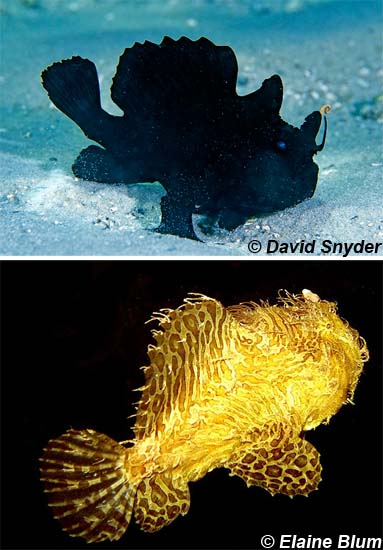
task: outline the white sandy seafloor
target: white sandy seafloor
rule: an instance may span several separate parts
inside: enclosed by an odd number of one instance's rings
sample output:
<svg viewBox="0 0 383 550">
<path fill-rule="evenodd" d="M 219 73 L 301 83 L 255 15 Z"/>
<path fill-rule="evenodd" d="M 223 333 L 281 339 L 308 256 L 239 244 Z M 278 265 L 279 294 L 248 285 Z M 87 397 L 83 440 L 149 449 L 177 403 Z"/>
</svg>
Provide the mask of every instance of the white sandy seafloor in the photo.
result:
<svg viewBox="0 0 383 550">
<path fill-rule="evenodd" d="M 382 1 L 376 0 L 1 0 L 2 52 L 0 71 L 1 106 L 0 115 L 1 172 L 0 179 L 0 255 L 249 255 L 248 242 L 258 239 L 265 249 L 269 239 L 291 243 L 316 241 L 315 255 L 321 254 L 321 240 L 352 243 L 363 240 L 374 243 L 383 241 L 383 186 L 382 13 Z M 251 220 L 231 233 L 216 228 L 207 236 L 198 225 L 201 221 L 195 215 L 194 223 L 201 242 L 155 233 L 160 217 L 159 203 L 163 190 L 159 184 L 111 185 L 77 181 L 72 174 L 71 165 L 81 148 L 90 144 L 76 125 L 51 105 L 40 81 L 40 71 L 54 61 L 79 55 L 95 61 L 100 76 L 103 104 L 107 110 L 117 112 L 109 97 L 109 88 L 120 53 L 136 41 L 160 41 L 165 34 L 175 38 L 186 35 L 194 40 L 203 35 L 217 43 L 230 45 L 236 52 L 239 62 L 239 94 L 245 94 L 259 87 L 263 79 L 277 73 L 283 77 L 285 92 L 281 116 L 288 122 L 299 126 L 308 114 L 325 103 L 332 104 L 326 148 L 317 157 L 320 173 L 316 196 L 294 208 Z"/>
</svg>

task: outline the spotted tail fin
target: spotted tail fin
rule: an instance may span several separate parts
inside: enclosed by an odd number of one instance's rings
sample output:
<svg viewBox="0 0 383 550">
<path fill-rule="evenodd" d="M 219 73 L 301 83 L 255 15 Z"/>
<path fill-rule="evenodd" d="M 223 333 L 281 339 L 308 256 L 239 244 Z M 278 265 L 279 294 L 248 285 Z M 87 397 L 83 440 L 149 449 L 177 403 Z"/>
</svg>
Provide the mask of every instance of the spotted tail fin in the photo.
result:
<svg viewBox="0 0 383 550">
<path fill-rule="evenodd" d="M 135 500 L 136 487 L 130 483 L 126 462 L 129 450 L 105 435 L 91 430 L 69 430 L 60 437 L 49 442 L 40 461 L 41 477 L 54 517 L 60 521 L 62 528 L 72 536 L 82 537 L 88 542 L 99 542 L 103 540 L 119 540 L 129 525 Z"/>
</svg>

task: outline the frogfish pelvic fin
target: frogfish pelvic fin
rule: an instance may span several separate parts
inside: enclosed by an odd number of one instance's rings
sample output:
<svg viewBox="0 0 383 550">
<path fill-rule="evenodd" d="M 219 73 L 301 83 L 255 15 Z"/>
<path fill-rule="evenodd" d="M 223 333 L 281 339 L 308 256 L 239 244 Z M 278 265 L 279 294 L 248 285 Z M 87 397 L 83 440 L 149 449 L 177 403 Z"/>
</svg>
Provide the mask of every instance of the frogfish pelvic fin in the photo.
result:
<svg viewBox="0 0 383 550">
<path fill-rule="evenodd" d="M 158 322 L 158 329 L 152 331 L 155 343 L 148 346 L 149 365 L 144 367 L 145 383 L 137 410 L 133 441 L 119 443 L 93 430 L 70 430 L 49 442 L 41 459 L 41 476 L 54 516 L 71 536 L 81 536 L 89 542 L 119 539 L 127 529 L 133 513 L 143 531 L 155 532 L 188 512 L 190 501 L 188 483 L 199 479 L 218 466 L 228 468 L 231 475 L 240 476 L 248 486 L 258 485 L 272 494 L 305 495 L 316 489 L 321 479 L 320 453 L 304 438 L 304 432 L 329 421 L 342 405 L 352 400 L 364 362 L 368 361 L 368 349 L 362 337 L 338 316 L 335 304 L 321 299 L 306 289 L 300 295 L 281 294 L 277 305 L 252 302 L 226 307 L 216 300 L 200 294 L 189 295 L 181 306 L 174 310 L 162 310 L 150 319 Z"/>
</svg>

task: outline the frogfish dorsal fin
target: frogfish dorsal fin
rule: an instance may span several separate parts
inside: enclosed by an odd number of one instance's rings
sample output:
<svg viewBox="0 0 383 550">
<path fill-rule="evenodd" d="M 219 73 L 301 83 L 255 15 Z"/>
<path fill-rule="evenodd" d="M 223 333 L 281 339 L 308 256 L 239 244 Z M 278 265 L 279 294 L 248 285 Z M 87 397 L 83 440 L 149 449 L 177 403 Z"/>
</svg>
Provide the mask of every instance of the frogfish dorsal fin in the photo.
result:
<svg viewBox="0 0 383 550">
<path fill-rule="evenodd" d="M 321 125 L 322 117 L 321 113 L 319 111 L 315 111 L 306 117 L 304 122 L 301 126 L 300 130 L 308 143 L 315 141 L 315 139 L 319 131 Z"/>
<path fill-rule="evenodd" d="M 283 98 L 283 86 L 282 81 L 279 75 L 273 75 L 273 76 L 263 81 L 262 86 L 254 92 L 240 98 L 245 110 L 245 114 L 251 118 L 255 117 L 261 120 L 265 120 L 274 119 L 279 116 Z"/>
<path fill-rule="evenodd" d="M 141 439 L 155 433 L 172 432 L 173 426 L 181 420 L 189 422 L 192 404 L 203 399 L 205 394 L 209 390 L 212 379 L 218 378 L 222 384 L 227 384 L 228 391 L 234 382 L 233 375 L 221 359 L 228 354 L 227 346 L 230 341 L 229 333 L 231 317 L 223 306 L 217 301 L 202 295 L 188 296 L 183 305 L 175 310 L 165 310 L 154 315 L 152 320 L 159 321 L 159 330 L 153 330 L 153 335 L 157 344 L 148 346 L 150 365 L 144 368 L 146 382 L 138 408 L 136 424 L 134 430 L 137 438 Z"/>
<path fill-rule="evenodd" d="M 283 428 L 273 426 L 267 431 L 263 431 L 261 441 L 245 442 L 230 458 L 226 466 L 231 470 L 232 474 L 241 477 L 248 486 L 255 485 L 262 487 L 272 494 L 282 493 L 291 497 L 299 494 L 307 496 L 311 492 L 316 490 L 321 478 L 321 469 L 319 453 L 313 445 L 306 440 L 288 435 L 289 430 L 283 431 Z M 264 438 L 268 432 L 269 438 Z"/>
<path fill-rule="evenodd" d="M 164 120 L 172 120 L 178 114 L 186 116 L 187 112 L 198 104 L 205 109 L 210 103 L 212 98 L 218 98 L 227 95 L 235 95 L 237 74 L 238 69 L 236 58 L 232 49 L 226 46 L 217 46 L 205 38 L 193 41 L 185 37 L 175 40 L 165 37 L 161 44 L 157 45 L 147 41 L 143 44 L 135 43 L 132 47 L 125 50 L 120 59 L 111 90 L 112 99 L 124 112 L 129 117 L 141 116 L 145 113 L 155 118 L 161 114 Z"/>
</svg>

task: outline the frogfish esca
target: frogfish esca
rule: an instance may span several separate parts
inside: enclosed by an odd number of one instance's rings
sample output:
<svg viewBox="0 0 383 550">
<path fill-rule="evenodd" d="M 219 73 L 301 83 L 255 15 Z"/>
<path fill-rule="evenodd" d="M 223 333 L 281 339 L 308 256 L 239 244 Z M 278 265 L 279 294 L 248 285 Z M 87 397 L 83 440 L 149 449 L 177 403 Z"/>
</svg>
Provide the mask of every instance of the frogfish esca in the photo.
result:
<svg viewBox="0 0 383 550">
<path fill-rule="evenodd" d="M 56 439 L 49 441 L 41 459 L 41 476 L 54 516 L 71 536 L 81 536 L 89 542 L 119 539 L 127 529 L 132 515 L 144 531 L 155 532 L 188 512 L 190 501 L 188 483 L 199 479 L 214 468 L 223 467 L 244 480 L 248 486 L 258 485 L 272 494 L 307 495 L 316 489 L 321 479 L 320 457 L 315 447 L 305 439 L 304 432 L 329 421 L 342 405 L 352 400 L 364 362 L 368 361 L 368 350 L 364 339 L 337 315 L 336 304 L 321 299 L 311 291 L 305 290 L 299 295 L 281 294 L 277 305 L 252 302 L 226 307 L 216 300 L 200 294 L 189 295 L 178 309 L 156 312 L 152 319 L 159 324 L 153 332 L 155 343 L 148 346 L 149 365 L 144 367 L 145 383 L 137 409 L 133 440 L 118 443 L 107 436 L 90 429 L 82 430 L 71 429 Z"/>
</svg>

